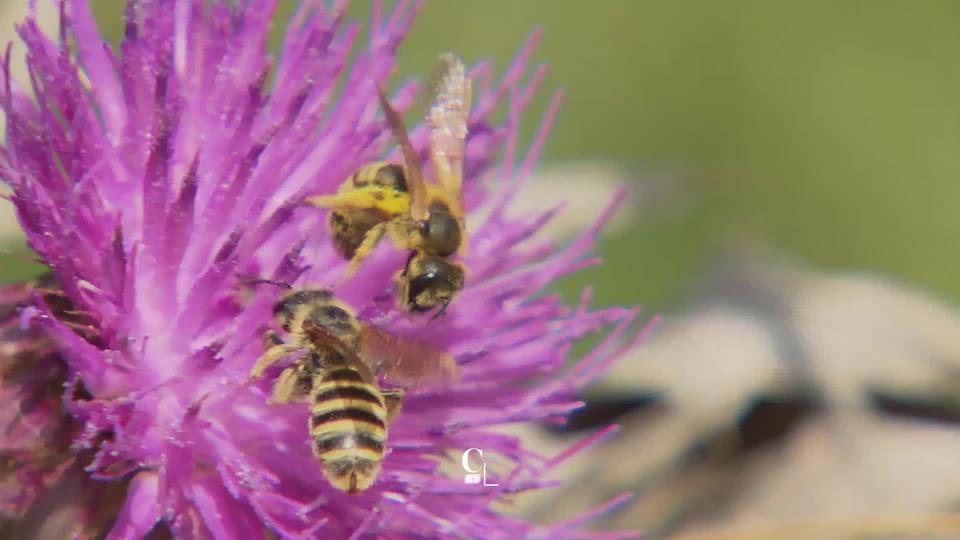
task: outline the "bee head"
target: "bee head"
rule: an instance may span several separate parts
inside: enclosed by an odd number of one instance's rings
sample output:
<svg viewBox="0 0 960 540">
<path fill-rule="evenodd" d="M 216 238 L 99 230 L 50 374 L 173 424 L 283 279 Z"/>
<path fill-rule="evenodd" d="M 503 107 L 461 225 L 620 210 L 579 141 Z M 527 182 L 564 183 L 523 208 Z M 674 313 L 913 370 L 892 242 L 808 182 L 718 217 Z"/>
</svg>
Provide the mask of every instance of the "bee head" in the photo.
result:
<svg viewBox="0 0 960 540">
<path fill-rule="evenodd" d="M 352 335 L 357 332 L 357 322 L 355 316 L 344 306 L 338 303 L 330 302 L 329 303 L 319 304 L 312 307 L 308 317 L 311 322 L 320 327 L 324 328 L 333 335 L 340 337 Z"/>
<path fill-rule="evenodd" d="M 439 202 L 435 202 L 430 205 L 427 219 L 424 223 L 424 233 L 425 237 L 424 248 L 428 253 L 441 257 L 451 256 L 460 247 L 462 236 L 460 224 L 451 212 L 446 204 Z"/>
<path fill-rule="evenodd" d="M 409 310 L 415 312 L 425 312 L 440 306 L 444 307 L 449 304 L 455 294 L 463 287 L 464 277 L 464 271 L 462 267 L 454 262 L 444 258 L 431 256 L 419 255 L 411 258 L 401 278 L 403 305 Z"/>
<path fill-rule="evenodd" d="M 339 490 L 352 495 L 365 491 L 373 485 L 378 475 L 381 462 L 363 458 L 345 458 L 323 462 L 323 473 L 332 486 Z"/>
</svg>

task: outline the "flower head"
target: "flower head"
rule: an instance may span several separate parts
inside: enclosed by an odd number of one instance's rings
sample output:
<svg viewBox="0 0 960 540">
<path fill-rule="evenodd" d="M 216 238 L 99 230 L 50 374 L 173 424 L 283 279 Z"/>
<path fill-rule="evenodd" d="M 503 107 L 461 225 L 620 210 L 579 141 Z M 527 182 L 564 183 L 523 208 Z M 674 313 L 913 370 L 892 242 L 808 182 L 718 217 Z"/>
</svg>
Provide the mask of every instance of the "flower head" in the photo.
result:
<svg viewBox="0 0 960 540">
<path fill-rule="evenodd" d="M 68 453 L 91 479 L 126 486 L 126 498 L 110 533 L 114 538 L 138 538 L 160 524 L 182 538 L 248 538 L 268 530 L 287 538 L 471 538 L 574 537 L 578 519 L 541 529 L 498 513 L 490 506 L 506 494 L 544 486 L 542 473 L 605 432 L 555 458 L 538 456 L 495 428 L 506 423 L 562 418 L 579 404 L 573 396 L 637 340 L 624 336 L 634 309 L 587 310 L 586 301 L 572 311 L 541 291 L 557 278 L 595 262 L 587 256 L 596 233 L 613 207 L 568 247 L 526 242 L 558 210 L 514 220 L 503 213 L 534 167 L 560 98 L 554 98 L 538 136 L 522 161 L 515 156 L 519 119 L 545 74 L 540 67 L 523 83 L 534 39 L 499 80 L 485 63 L 472 68 L 475 95 L 466 155 L 466 202 L 470 210 L 486 210 L 482 222 L 470 221 L 469 283 L 441 320 L 403 315 L 394 308 L 390 280 L 405 254 L 380 248 L 355 277 L 335 287 L 337 296 L 394 333 L 422 338 L 451 352 L 460 366 L 463 380 L 447 388 L 409 391 L 390 432 L 390 451 L 374 488 L 353 497 L 327 485 L 310 449 L 303 404 L 268 405 L 269 382 L 247 384 L 246 375 L 262 350 L 262 336 L 280 291 L 247 283 L 251 275 L 305 286 L 338 285 L 346 264 L 334 251 L 320 211 L 299 204 L 306 195 L 333 192 L 345 177 L 389 148 L 389 135 L 378 112 L 375 85 L 389 77 L 397 48 L 420 5 L 402 1 L 388 14 L 376 3 L 366 44 L 350 65 L 347 60 L 360 38 L 359 27 L 344 20 L 344 2 L 304 1 L 290 21 L 277 60 L 268 55 L 265 44 L 276 0 L 145 0 L 128 2 L 125 36 L 116 52 L 102 42 L 85 0 L 63 0 L 60 34 L 47 38 L 30 18 L 18 28 L 26 48 L 33 98 L 9 76 L 9 51 L 0 79 L 0 101 L 7 120 L 7 145 L 0 150 L 0 177 L 11 186 L 17 215 L 32 248 L 52 270 L 69 310 L 35 296 L 18 314 L 31 335 L 2 345 L 43 344 L 66 387 L 47 419 L 59 414 L 72 426 Z M 441 474 L 442 462 L 477 447 L 493 460 L 490 489 Z M 606 341 L 573 368 L 566 369 L 566 351 L 577 337 L 616 324 Z M 410 104 L 416 86 L 408 83 L 392 99 L 400 109 Z M 422 127 L 411 131 L 412 144 L 423 154 L 427 137 Z M 494 110 L 506 101 L 508 114 L 502 125 L 492 122 Z M 25 392 L 11 394 L 24 408 Z"/>
</svg>

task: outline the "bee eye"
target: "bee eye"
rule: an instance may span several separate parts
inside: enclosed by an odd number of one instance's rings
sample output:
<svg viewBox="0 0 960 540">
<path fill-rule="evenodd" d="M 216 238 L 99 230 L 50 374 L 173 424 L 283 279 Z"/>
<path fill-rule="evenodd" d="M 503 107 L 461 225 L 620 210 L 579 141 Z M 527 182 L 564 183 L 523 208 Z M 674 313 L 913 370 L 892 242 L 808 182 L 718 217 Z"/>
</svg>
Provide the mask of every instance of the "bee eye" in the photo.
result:
<svg viewBox="0 0 960 540">
<path fill-rule="evenodd" d="M 410 280 L 408 292 L 407 302 L 414 311 L 425 311 L 432 309 L 433 305 L 426 305 L 417 300 L 424 294 L 437 288 L 438 278 L 435 274 L 430 273 L 419 275 Z"/>
</svg>

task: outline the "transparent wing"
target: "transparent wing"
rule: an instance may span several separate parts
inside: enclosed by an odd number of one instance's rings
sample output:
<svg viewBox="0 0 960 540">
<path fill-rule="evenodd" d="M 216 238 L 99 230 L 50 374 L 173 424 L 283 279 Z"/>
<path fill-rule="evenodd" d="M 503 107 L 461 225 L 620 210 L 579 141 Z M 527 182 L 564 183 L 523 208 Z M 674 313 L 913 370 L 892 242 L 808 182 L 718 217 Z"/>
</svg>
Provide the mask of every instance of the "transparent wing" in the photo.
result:
<svg viewBox="0 0 960 540">
<path fill-rule="evenodd" d="M 440 57 L 445 69 L 437 88 L 436 99 L 427 116 L 430 145 L 430 157 L 437 181 L 457 205 L 456 211 L 459 217 L 463 216 L 462 183 L 463 167 L 468 118 L 471 104 L 471 87 L 463 61 L 448 52 Z"/>
<path fill-rule="evenodd" d="M 366 357 L 374 372 L 384 377 L 387 381 L 404 386 L 419 386 L 448 384 L 454 382 L 459 376 L 457 364 L 451 355 L 425 342 L 395 335 L 370 325 L 364 325 L 361 335 L 361 344 L 362 354 Z"/>
<path fill-rule="evenodd" d="M 378 96 L 388 124 L 399 146 L 404 159 L 407 170 L 407 188 L 410 199 L 410 215 L 414 220 L 423 221 L 427 219 L 427 190 L 418 156 L 410 142 L 408 134 L 402 118 L 393 108 L 387 99 L 382 87 L 378 86 Z"/>
</svg>

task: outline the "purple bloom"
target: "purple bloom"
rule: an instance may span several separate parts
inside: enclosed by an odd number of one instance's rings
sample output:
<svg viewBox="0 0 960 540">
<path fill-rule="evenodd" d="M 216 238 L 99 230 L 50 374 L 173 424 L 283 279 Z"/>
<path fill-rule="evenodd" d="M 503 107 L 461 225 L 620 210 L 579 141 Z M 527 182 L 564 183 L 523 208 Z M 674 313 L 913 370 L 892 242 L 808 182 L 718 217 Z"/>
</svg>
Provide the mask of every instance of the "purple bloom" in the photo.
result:
<svg viewBox="0 0 960 540">
<path fill-rule="evenodd" d="M 252 538 L 269 529 L 283 538 L 484 538 L 492 539 L 606 537 L 574 531 L 590 515 L 542 528 L 499 514 L 490 505 L 511 493 L 545 486 L 548 469 L 603 436 L 607 429 L 557 457 L 538 456 L 495 428 L 506 423 L 561 419 L 579 405 L 574 396 L 640 338 L 625 335 L 636 309 L 587 310 L 589 295 L 572 311 L 541 290 L 558 278 L 596 262 L 587 257 L 598 229 L 614 209 L 563 250 L 530 238 L 557 210 L 515 221 L 504 214 L 536 162 L 560 99 L 554 99 L 536 139 L 521 161 L 515 149 L 519 120 L 545 74 L 539 67 L 524 82 L 534 38 L 499 80 L 485 63 L 472 68 L 475 98 L 467 146 L 466 200 L 485 219 L 471 226 L 468 284 L 441 320 L 403 315 L 394 309 L 390 278 L 406 255 L 386 247 L 379 249 L 353 279 L 340 283 L 346 263 L 334 253 L 321 211 L 298 204 L 305 196 L 332 192 L 354 169 L 393 148 L 377 107 L 374 83 L 388 79 L 396 50 L 420 5 L 402 1 L 388 14 L 377 3 L 366 45 L 349 67 L 346 62 L 360 35 L 358 26 L 342 20 L 345 6 L 307 0 L 289 23 L 278 60 L 266 54 L 266 38 L 276 0 L 145 0 L 128 2 L 125 37 L 116 52 L 103 43 L 84 0 L 64 0 L 59 36 L 48 38 L 30 18 L 18 28 L 26 47 L 33 98 L 9 76 L 9 51 L 0 78 L 0 101 L 7 120 L 7 145 L 0 149 L 0 178 L 13 188 L 12 200 L 31 246 L 52 270 L 69 307 L 14 287 L 3 290 L 3 305 L 23 308 L 1 320 L 4 369 L 27 357 L 31 374 L 3 395 L 25 411 L 27 401 L 44 387 L 35 424 L 54 426 L 30 437 L 0 436 L 5 453 L 21 442 L 31 459 L 45 448 L 58 449 L 59 466 L 80 473 L 78 481 L 127 489 L 109 538 L 140 538 L 159 523 L 179 538 Z M 462 380 L 449 388 L 407 392 L 403 411 L 390 428 L 390 453 L 375 487 L 354 497 L 327 485 L 310 450 L 305 405 L 267 405 L 270 381 L 246 384 L 247 372 L 262 351 L 262 334 L 280 290 L 243 284 L 250 275 L 308 286 L 335 286 L 339 297 L 393 332 L 425 339 L 452 352 L 461 366 Z M 10 515 L 23 513 L 53 484 L 42 465 L 28 462 L 0 492 Z M 467 448 L 483 448 L 494 488 L 465 484 L 458 462 Z M 567 369 L 566 352 L 575 339 L 613 324 L 613 330 L 591 355 Z M 96 508 L 89 488 L 76 490 L 76 505 L 90 505 L 89 523 Z M 398 107 L 408 106 L 416 88 L 409 83 L 392 99 Z M 492 122 L 494 110 L 506 101 L 508 115 L 501 125 Z M 427 135 L 421 127 L 410 134 L 422 153 Z M 12 489 L 30 485 L 22 500 L 12 500 Z M 47 443 L 66 436 L 70 446 Z"/>
</svg>

